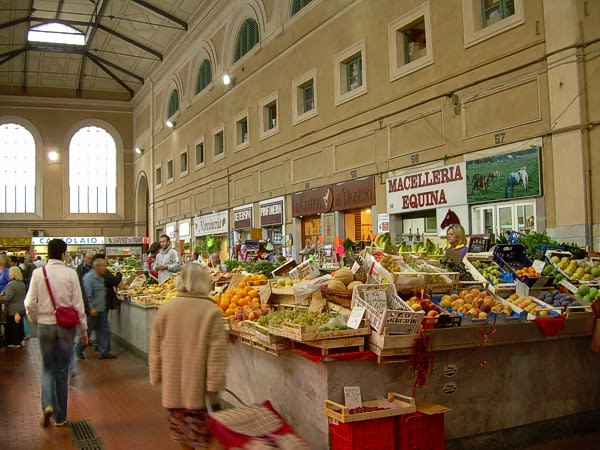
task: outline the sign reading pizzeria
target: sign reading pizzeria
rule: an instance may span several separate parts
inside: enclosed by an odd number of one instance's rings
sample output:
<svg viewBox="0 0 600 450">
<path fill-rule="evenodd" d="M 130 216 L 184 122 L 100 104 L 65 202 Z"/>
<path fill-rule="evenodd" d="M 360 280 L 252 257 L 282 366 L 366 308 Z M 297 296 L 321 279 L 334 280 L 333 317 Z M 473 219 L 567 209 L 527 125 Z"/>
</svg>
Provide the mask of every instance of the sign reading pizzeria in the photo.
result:
<svg viewBox="0 0 600 450">
<path fill-rule="evenodd" d="M 194 236 L 205 236 L 213 234 L 225 234 L 229 232 L 228 227 L 228 211 L 223 211 L 201 216 L 194 217 Z"/>
<path fill-rule="evenodd" d="M 274 226 L 279 226 L 283 224 L 284 216 L 284 200 L 283 196 L 278 198 L 259 202 L 260 218 L 260 227 L 263 228 Z"/>
<path fill-rule="evenodd" d="M 388 178 L 386 187 L 387 197 L 388 213 L 404 213 L 417 210 L 434 209 L 438 207 L 459 205 L 466 204 L 467 197 L 466 180 L 466 166 L 464 162 L 456 164 L 400 176 Z"/>
<path fill-rule="evenodd" d="M 314 215 L 334 211 L 341 211 L 367 208 L 376 204 L 375 197 L 375 190 L 374 177 L 371 176 L 360 180 L 355 180 L 325 187 L 297 193 L 292 196 L 292 214 L 294 217 Z"/>
<path fill-rule="evenodd" d="M 240 230 L 251 229 L 253 226 L 253 205 L 251 204 L 241 206 L 239 207 L 233 208 L 233 230 Z"/>
</svg>

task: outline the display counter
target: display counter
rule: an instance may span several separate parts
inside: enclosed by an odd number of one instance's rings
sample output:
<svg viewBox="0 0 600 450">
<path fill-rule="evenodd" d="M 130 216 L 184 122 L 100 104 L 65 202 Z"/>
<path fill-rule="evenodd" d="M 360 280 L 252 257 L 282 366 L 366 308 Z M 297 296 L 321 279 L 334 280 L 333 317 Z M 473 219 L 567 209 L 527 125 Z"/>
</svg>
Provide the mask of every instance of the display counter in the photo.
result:
<svg viewBox="0 0 600 450">
<path fill-rule="evenodd" d="M 514 431 L 527 424 L 532 433 L 543 432 L 544 427 L 552 426 L 557 429 L 571 417 L 576 417 L 578 426 L 600 414 L 600 388 L 595 375 L 600 373 L 600 355 L 589 350 L 594 318 L 591 314 L 574 314 L 566 320 L 564 329 L 554 336 L 546 336 L 534 322 L 427 330 L 433 345 L 434 368 L 424 388 L 416 390 L 416 400 L 447 405 L 452 411 L 445 416 L 445 434 L 451 448 L 515 448 Z M 232 335 L 230 342 L 230 354 L 226 385 L 248 403 L 269 399 L 314 450 L 328 449 L 328 421 L 322 410 L 325 398 L 343 403 L 343 386 L 360 386 L 364 399 L 375 399 L 390 391 L 411 395 L 415 377 L 407 360 L 390 364 L 380 364 L 372 353 L 364 352 L 347 355 L 351 360 L 337 360 L 333 358 L 309 358 L 299 352 L 284 350 L 276 356 L 244 344 Z M 122 302 L 120 311 L 112 311 L 110 318 L 112 332 L 141 352 L 147 353 L 150 331 L 157 308 Z M 409 345 L 398 353 L 410 354 Z"/>
</svg>

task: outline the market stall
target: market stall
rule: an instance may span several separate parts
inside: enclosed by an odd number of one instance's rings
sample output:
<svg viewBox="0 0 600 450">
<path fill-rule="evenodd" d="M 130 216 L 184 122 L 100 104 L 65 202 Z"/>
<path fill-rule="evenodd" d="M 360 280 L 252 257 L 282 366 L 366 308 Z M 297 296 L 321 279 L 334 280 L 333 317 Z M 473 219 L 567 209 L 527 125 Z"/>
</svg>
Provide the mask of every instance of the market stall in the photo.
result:
<svg viewBox="0 0 600 450">
<path fill-rule="evenodd" d="M 451 410 L 432 432 L 451 440 L 479 440 L 484 448 L 488 437 L 502 436 L 511 447 L 514 429 L 526 424 L 532 429 L 560 425 L 563 421 L 578 427 L 594 419 L 592 412 L 598 413 L 598 385 L 590 374 L 600 371 L 599 354 L 590 351 L 590 340 L 595 320 L 590 301 L 600 297 L 597 287 L 599 265 L 592 259 L 577 260 L 549 252 L 535 264 L 518 246 L 499 246 L 487 255 L 503 274 L 511 274 L 515 283 L 525 285 L 510 291 L 490 290 L 492 274 L 471 264 L 476 280 L 464 285 L 457 276 L 424 253 L 394 256 L 374 247 L 362 253 L 352 268 L 343 268 L 332 274 L 321 275 L 310 260 L 288 271 L 274 270 L 275 278 L 269 281 L 266 274 L 234 275 L 212 298 L 224 312 L 224 326 L 231 338 L 228 386 L 248 402 L 269 399 L 314 449 L 339 448 L 337 440 L 347 427 L 335 428 L 323 409 L 325 402 L 344 405 L 344 387 L 360 387 L 363 399 L 376 399 L 391 391 L 425 402 L 447 405 Z M 141 306 L 148 297 L 166 302 L 173 293 L 167 286 L 131 293 L 128 313 L 121 312 L 115 332 L 143 352 L 147 345 L 142 327 L 150 327 L 153 312 Z M 570 276 L 559 290 L 542 262 Z M 140 325 L 126 331 L 126 322 L 139 317 Z M 374 411 L 385 410 L 393 407 L 379 404 Z M 396 444 L 407 436 L 394 436 Z M 576 291 L 571 297 L 567 291 L 572 286 Z M 566 379 L 570 389 L 564 389 Z"/>
</svg>

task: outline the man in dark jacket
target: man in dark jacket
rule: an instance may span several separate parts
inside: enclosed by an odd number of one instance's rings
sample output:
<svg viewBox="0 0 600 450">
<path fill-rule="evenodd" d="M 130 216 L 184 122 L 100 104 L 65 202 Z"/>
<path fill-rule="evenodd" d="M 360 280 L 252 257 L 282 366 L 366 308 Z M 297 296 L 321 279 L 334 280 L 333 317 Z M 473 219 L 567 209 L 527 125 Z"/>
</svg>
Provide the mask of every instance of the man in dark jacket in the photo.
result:
<svg viewBox="0 0 600 450">
<path fill-rule="evenodd" d="M 76 271 L 78 275 L 85 309 L 86 315 L 90 314 L 89 302 L 86 297 L 85 290 L 83 286 L 83 278 L 92 268 L 92 261 L 94 257 L 94 252 L 88 250 L 84 255 L 82 263 L 77 266 Z M 85 355 L 82 351 L 86 348 L 82 345 L 75 344 L 75 354 L 78 359 L 85 359 Z"/>
<path fill-rule="evenodd" d="M 104 276 L 106 291 L 106 309 L 109 310 L 115 309 L 117 305 L 116 287 L 121 283 L 122 279 L 122 275 L 119 271 L 114 275 L 110 270 L 106 269 Z"/>
</svg>

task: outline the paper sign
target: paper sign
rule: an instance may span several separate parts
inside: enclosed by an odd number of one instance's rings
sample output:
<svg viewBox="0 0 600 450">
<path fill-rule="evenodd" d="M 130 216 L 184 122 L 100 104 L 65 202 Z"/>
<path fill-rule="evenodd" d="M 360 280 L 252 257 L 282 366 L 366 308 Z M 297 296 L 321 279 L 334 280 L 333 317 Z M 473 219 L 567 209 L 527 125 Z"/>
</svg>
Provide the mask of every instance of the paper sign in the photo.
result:
<svg viewBox="0 0 600 450">
<path fill-rule="evenodd" d="M 356 306 L 352 308 L 351 313 L 347 322 L 347 327 L 351 329 L 358 329 L 360 326 L 363 317 L 365 313 L 366 309 L 365 307 L 360 307 Z"/>
<path fill-rule="evenodd" d="M 142 287 L 143 287 L 146 282 L 146 278 L 144 275 L 140 275 L 136 277 L 135 277 L 133 281 L 129 284 L 128 288 L 131 289 L 138 289 Z"/>
<path fill-rule="evenodd" d="M 385 290 L 363 290 L 363 300 L 373 307 L 377 309 L 383 309 L 387 307 L 387 298 Z"/>
<path fill-rule="evenodd" d="M 351 268 L 351 272 L 355 275 L 360 268 L 360 265 L 355 261 L 352 266 Z"/>
<path fill-rule="evenodd" d="M 544 261 L 538 260 L 534 260 L 532 266 L 536 272 L 540 273 L 540 274 L 542 273 L 546 263 Z"/>
<path fill-rule="evenodd" d="M 560 281 L 560 285 L 561 285 L 567 288 L 570 292 L 575 293 L 577 292 L 577 287 L 565 279 L 564 279 Z"/>
<path fill-rule="evenodd" d="M 358 408 L 362 406 L 362 402 L 360 386 L 344 386 L 344 390 L 345 406 L 351 409 Z"/>
<path fill-rule="evenodd" d="M 309 306 L 309 312 L 314 313 L 321 313 L 326 305 L 326 301 L 327 300 L 322 297 L 321 291 L 316 291 L 316 292 L 312 294 L 312 297 Z"/>
</svg>

